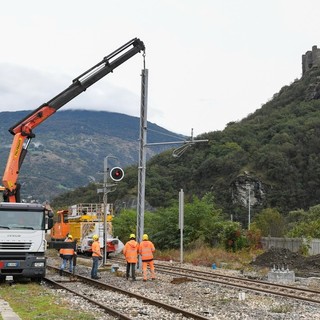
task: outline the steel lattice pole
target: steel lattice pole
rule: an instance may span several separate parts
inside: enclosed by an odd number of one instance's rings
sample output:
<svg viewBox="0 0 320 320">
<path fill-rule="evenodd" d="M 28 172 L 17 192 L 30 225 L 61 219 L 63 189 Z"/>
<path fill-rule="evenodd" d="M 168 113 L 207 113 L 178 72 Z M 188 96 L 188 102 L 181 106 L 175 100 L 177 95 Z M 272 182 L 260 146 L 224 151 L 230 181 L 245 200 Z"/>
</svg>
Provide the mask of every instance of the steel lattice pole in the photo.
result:
<svg viewBox="0 0 320 320">
<path fill-rule="evenodd" d="M 144 221 L 145 199 L 145 190 L 146 168 L 146 152 L 147 130 L 147 109 L 148 87 L 148 69 L 143 68 L 141 76 L 141 98 L 140 121 L 140 140 L 139 155 L 138 178 L 138 188 L 137 211 L 137 241 L 140 243 L 142 240 L 142 236 L 144 232 Z M 140 256 L 137 267 L 139 270 L 141 267 L 141 257 Z"/>
</svg>

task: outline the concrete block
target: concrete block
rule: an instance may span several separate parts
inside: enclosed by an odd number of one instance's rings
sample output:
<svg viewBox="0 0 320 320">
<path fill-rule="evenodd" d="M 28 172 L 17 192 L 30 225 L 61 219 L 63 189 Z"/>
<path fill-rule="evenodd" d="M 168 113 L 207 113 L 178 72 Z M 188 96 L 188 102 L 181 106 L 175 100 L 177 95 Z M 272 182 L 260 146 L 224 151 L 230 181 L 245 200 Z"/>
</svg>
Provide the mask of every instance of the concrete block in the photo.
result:
<svg viewBox="0 0 320 320">
<path fill-rule="evenodd" d="M 268 273 L 268 281 L 271 282 L 285 284 L 293 284 L 295 281 L 295 275 L 294 271 L 284 270 L 285 271 L 279 270 L 273 270 Z"/>
</svg>

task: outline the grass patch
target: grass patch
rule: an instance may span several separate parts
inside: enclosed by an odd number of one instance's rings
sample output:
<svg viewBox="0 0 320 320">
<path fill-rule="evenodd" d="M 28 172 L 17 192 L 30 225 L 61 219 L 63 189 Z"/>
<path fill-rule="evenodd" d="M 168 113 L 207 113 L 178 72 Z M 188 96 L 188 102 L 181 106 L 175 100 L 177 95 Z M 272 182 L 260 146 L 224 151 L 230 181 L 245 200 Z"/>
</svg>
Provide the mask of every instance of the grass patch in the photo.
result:
<svg viewBox="0 0 320 320">
<path fill-rule="evenodd" d="M 36 319 L 47 320 L 59 320 L 63 319 L 74 320 L 95 320 L 95 315 L 87 313 L 83 311 L 75 310 L 71 310 L 67 300 L 65 300 L 61 297 L 56 296 L 51 290 L 36 283 L 29 283 L 19 283 L 11 285 L 5 284 L 0 284 L 0 297 L 8 302 L 13 310 L 24 320 L 32 320 Z"/>
<path fill-rule="evenodd" d="M 293 308 L 291 307 L 293 306 L 287 305 L 276 305 L 278 306 L 273 306 L 270 310 L 270 312 L 275 313 L 286 313 L 291 312 Z"/>
<path fill-rule="evenodd" d="M 217 248 L 210 248 L 202 245 L 198 245 L 197 247 L 189 250 L 185 250 L 183 254 L 183 262 L 188 263 L 194 264 L 194 265 L 211 267 L 214 262 L 218 267 L 225 267 L 229 269 L 239 270 L 244 269 L 251 269 L 250 263 L 254 260 L 256 256 L 262 253 L 262 251 L 252 251 L 244 250 L 236 252 L 230 252 L 223 249 Z M 167 250 L 163 251 L 156 251 L 156 258 L 162 260 L 169 261 L 171 260 L 176 261 L 180 261 L 180 250 Z"/>
</svg>

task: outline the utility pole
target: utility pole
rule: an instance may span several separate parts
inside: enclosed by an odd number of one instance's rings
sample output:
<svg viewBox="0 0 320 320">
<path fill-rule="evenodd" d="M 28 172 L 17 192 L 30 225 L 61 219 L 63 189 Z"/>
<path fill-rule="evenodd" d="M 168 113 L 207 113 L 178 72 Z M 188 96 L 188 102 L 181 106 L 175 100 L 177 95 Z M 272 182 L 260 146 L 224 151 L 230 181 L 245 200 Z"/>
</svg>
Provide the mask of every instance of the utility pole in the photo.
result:
<svg viewBox="0 0 320 320">
<path fill-rule="evenodd" d="M 144 230 L 144 219 L 145 197 L 145 188 L 146 166 L 146 151 L 145 147 L 147 139 L 147 107 L 148 85 L 148 69 L 145 68 L 145 59 L 144 61 L 144 69 L 142 70 L 141 81 L 141 97 L 140 120 L 140 144 L 139 153 L 138 176 L 138 185 L 137 208 L 137 239 L 138 243 L 141 243 Z M 141 256 L 139 256 L 137 267 L 140 271 L 142 265 Z M 145 52 L 142 56 L 145 58 Z"/>
<path fill-rule="evenodd" d="M 248 230 L 250 230 L 251 218 L 251 198 L 250 200 L 251 196 L 251 187 L 249 183 L 248 186 Z"/>
<path fill-rule="evenodd" d="M 103 226 L 103 238 L 104 244 L 103 265 L 105 265 L 107 261 L 107 249 L 108 233 L 107 226 L 108 206 L 108 193 L 112 191 L 111 188 L 115 186 L 115 184 L 108 184 L 109 168 L 108 163 L 110 158 L 111 159 L 118 160 L 117 158 L 111 155 L 104 157 L 104 173 L 103 194 L 104 213 Z"/>
<path fill-rule="evenodd" d="M 184 263 L 183 262 L 183 239 L 184 221 L 184 193 L 182 188 L 179 193 L 179 220 L 180 238 L 180 264 Z"/>
<path fill-rule="evenodd" d="M 148 89 L 148 69 L 145 68 L 145 53 L 143 53 L 143 57 L 144 61 L 143 64 L 144 68 L 141 75 L 141 96 L 140 119 L 140 135 L 139 139 L 140 143 L 139 148 L 138 180 L 137 210 L 137 241 L 140 243 L 142 240 L 142 236 L 144 233 L 144 222 L 145 200 L 145 190 L 146 168 L 146 147 L 153 145 L 181 144 L 183 145 L 173 151 L 173 157 L 180 157 L 185 150 L 194 144 L 200 142 L 206 142 L 209 140 L 194 140 L 193 135 L 193 130 L 191 136 L 191 140 L 188 141 L 184 140 L 167 142 L 155 143 L 147 143 L 147 111 Z M 137 269 L 140 270 L 142 264 L 140 255 L 137 265 Z"/>
</svg>

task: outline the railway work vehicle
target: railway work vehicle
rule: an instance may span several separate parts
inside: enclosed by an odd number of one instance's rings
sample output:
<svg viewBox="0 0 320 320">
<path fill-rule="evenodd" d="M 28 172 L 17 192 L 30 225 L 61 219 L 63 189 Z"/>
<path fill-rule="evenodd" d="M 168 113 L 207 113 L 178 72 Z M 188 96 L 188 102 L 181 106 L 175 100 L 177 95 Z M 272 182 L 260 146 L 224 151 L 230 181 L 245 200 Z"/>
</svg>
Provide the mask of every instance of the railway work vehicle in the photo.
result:
<svg viewBox="0 0 320 320">
<path fill-rule="evenodd" d="M 21 202 L 20 185 L 18 181 L 19 171 L 26 156 L 28 147 L 35 136 L 33 130 L 62 107 L 123 63 L 138 53 L 146 49 L 143 43 L 139 38 L 134 38 L 110 54 L 104 57 L 101 61 L 73 80 L 71 85 L 49 101 L 43 104 L 14 125 L 8 129 L 13 136 L 13 140 L 4 172 L 0 189 L 0 280 L 4 279 L 9 280 L 18 277 L 26 277 L 40 279 L 44 277 L 46 268 L 45 251 L 47 244 L 45 233 L 53 227 L 53 212 L 45 205 Z"/>
<path fill-rule="evenodd" d="M 79 254 L 80 253 L 91 255 L 92 251 L 91 248 L 93 240 L 93 235 L 99 235 L 99 241 L 101 245 L 101 249 L 105 249 L 106 244 L 106 252 L 108 256 L 111 253 L 119 253 L 123 249 L 124 245 L 119 239 L 113 236 L 112 221 L 113 216 L 112 213 L 112 207 L 109 203 L 106 209 L 103 203 L 82 203 L 70 206 L 68 210 L 61 210 L 57 212 L 57 220 L 51 230 L 51 238 L 50 247 L 60 247 L 56 244 L 65 240 L 70 233 L 73 237 L 73 240 L 76 241 L 76 248 Z"/>
</svg>

